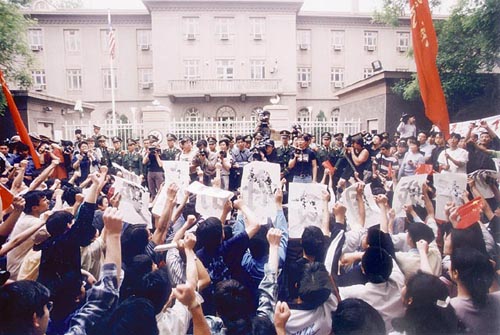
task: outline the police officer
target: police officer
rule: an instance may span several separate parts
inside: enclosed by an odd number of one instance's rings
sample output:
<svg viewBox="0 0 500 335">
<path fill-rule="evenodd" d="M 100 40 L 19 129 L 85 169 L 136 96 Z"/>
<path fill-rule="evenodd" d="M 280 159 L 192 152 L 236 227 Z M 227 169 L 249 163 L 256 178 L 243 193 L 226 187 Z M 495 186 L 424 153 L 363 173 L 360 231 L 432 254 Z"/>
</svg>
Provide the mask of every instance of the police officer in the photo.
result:
<svg viewBox="0 0 500 335">
<path fill-rule="evenodd" d="M 176 145 L 177 137 L 173 134 L 172 133 L 168 133 L 167 135 L 166 133 L 167 144 L 167 148 L 163 150 L 162 154 L 162 158 L 163 160 L 172 161 L 176 160 L 181 151 Z"/>
<path fill-rule="evenodd" d="M 282 145 L 277 148 L 277 158 L 281 168 L 281 178 L 286 178 L 289 183 L 292 179 L 292 177 L 289 173 L 288 166 L 290 160 L 293 156 L 293 152 L 296 149 L 289 144 L 291 132 L 287 130 L 281 130 L 280 133 Z"/>
<path fill-rule="evenodd" d="M 97 147 L 96 151 L 97 157 L 101 166 L 107 166 L 109 170 L 111 167 L 110 151 L 107 147 L 107 137 L 103 135 L 99 135 L 97 138 Z"/>
<path fill-rule="evenodd" d="M 134 173 L 139 176 L 143 175 L 142 157 L 140 153 L 136 151 L 137 142 L 132 139 L 127 139 L 127 152 L 123 156 L 122 163 L 123 161 L 123 167 L 127 170 Z"/>
<path fill-rule="evenodd" d="M 331 141 L 332 137 L 330 132 L 326 131 L 321 134 L 322 143 L 317 153 L 318 165 L 318 180 L 322 180 L 325 168 L 323 167 L 323 163 L 327 161 L 331 162 L 332 163 L 331 157 L 332 158 L 333 151 L 331 147 Z"/>
<path fill-rule="evenodd" d="M 122 140 L 119 136 L 114 136 L 113 138 L 112 136 L 113 149 L 110 153 L 110 159 L 111 163 L 114 163 L 123 166 L 123 158 L 124 152 L 122 149 Z M 116 169 L 112 168 L 112 172 Z"/>
</svg>

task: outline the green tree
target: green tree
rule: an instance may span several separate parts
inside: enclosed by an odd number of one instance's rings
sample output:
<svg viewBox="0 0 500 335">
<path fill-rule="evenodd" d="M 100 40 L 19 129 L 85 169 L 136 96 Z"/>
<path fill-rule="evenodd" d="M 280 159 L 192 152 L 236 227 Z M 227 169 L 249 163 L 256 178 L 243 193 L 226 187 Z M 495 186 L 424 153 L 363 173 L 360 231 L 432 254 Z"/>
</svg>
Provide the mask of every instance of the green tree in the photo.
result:
<svg viewBox="0 0 500 335">
<path fill-rule="evenodd" d="M 449 110 L 451 116 L 456 115 L 464 104 L 483 94 L 493 79 L 485 74 L 492 72 L 495 67 L 499 65 L 500 45 L 500 0 L 484 0 L 479 2 L 475 1 L 460 1 L 446 20 L 435 20 L 434 24 L 438 38 L 439 48 L 437 59 L 437 65 Z M 419 99 L 420 93 L 417 79 L 415 75 L 409 80 L 404 80 L 395 84 L 393 90 L 407 100 Z M 390 24 L 396 10 L 386 11 L 379 18 Z M 387 6 L 391 0 L 384 0 Z M 401 3 L 406 1 L 397 0 Z"/>
</svg>

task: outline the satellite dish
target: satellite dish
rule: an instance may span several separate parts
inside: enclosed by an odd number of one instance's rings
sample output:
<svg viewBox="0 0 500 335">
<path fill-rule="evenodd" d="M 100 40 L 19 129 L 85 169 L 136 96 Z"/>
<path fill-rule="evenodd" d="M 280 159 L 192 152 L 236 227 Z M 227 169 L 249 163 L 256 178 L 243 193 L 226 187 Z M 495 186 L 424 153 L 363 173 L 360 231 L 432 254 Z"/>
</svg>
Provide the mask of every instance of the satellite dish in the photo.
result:
<svg viewBox="0 0 500 335">
<path fill-rule="evenodd" d="M 276 96 L 270 99 L 271 104 L 275 105 L 279 104 L 279 103 L 281 99 L 279 95 L 274 95 Z"/>
</svg>

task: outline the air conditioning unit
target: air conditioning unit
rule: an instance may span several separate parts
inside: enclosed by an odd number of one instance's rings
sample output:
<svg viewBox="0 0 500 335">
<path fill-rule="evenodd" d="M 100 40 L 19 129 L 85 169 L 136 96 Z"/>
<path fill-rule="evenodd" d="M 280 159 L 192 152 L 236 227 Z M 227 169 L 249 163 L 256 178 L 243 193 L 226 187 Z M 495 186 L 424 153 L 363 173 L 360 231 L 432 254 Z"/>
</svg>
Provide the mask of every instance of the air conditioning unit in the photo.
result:
<svg viewBox="0 0 500 335">
<path fill-rule="evenodd" d="M 30 47 L 32 51 L 41 51 L 43 49 L 41 45 L 31 45 Z"/>
<path fill-rule="evenodd" d="M 195 34 L 189 33 L 191 34 L 187 34 L 187 40 L 196 40 Z"/>
<path fill-rule="evenodd" d="M 398 49 L 399 52 L 406 52 L 408 51 L 408 47 L 406 46 L 399 46 Z"/>
<path fill-rule="evenodd" d="M 306 44 L 304 43 L 299 45 L 301 51 L 302 50 L 308 50 L 309 48 L 309 44 Z"/>
<path fill-rule="evenodd" d="M 334 82 L 334 87 L 337 88 L 342 88 L 343 84 L 342 82 Z"/>
<path fill-rule="evenodd" d="M 254 40 L 262 40 L 262 34 L 254 34 Z"/>
<path fill-rule="evenodd" d="M 140 46 L 141 50 L 146 51 L 150 49 L 150 48 L 149 44 L 143 44 Z"/>
<path fill-rule="evenodd" d="M 369 46 L 365 46 L 365 48 L 366 50 L 371 52 L 374 51 L 375 51 L 375 46 L 373 45 L 367 45 Z"/>
<path fill-rule="evenodd" d="M 223 34 L 220 34 L 220 40 L 229 40 L 229 34 L 225 33 L 221 33 Z"/>
<path fill-rule="evenodd" d="M 44 88 L 43 85 L 39 84 L 34 84 L 33 87 L 34 90 L 37 91 L 43 91 Z"/>
<path fill-rule="evenodd" d="M 300 85 L 301 88 L 308 88 L 309 87 L 309 83 L 307 82 L 301 82 Z"/>
<path fill-rule="evenodd" d="M 342 45 L 333 45 L 333 50 L 336 51 L 341 51 L 342 49 Z"/>
<path fill-rule="evenodd" d="M 152 82 L 144 82 L 140 84 L 140 88 L 144 90 L 149 89 L 152 87 Z"/>
</svg>

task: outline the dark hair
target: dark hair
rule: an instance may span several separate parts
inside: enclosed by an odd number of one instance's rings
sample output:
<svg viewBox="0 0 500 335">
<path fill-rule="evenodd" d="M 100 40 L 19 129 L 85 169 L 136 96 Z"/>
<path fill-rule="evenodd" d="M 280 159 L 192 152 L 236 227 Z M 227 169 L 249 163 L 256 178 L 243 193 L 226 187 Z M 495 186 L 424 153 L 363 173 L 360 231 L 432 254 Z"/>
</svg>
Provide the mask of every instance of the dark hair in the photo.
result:
<svg viewBox="0 0 500 335">
<path fill-rule="evenodd" d="M 355 135 L 352 139 L 352 144 L 357 144 L 361 146 L 364 146 L 364 140 L 362 136 L 360 135 L 356 136 Z"/>
<path fill-rule="evenodd" d="M 145 335 L 155 335 L 159 334 L 155 317 L 156 315 L 153 305 L 148 299 L 137 297 L 130 297 L 121 303 L 116 309 L 111 316 L 108 324 L 107 331 L 108 334 L 117 335 L 134 335 L 138 334 Z"/>
<path fill-rule="evenodd" d="M 386 282 L 389 278 L 391 274 L 393 266 L 392 258 L 384 249 L 370 246 L 366 250 L 362 258 L 362 266 L 364 270 L 366 276 L 369 281 L 373 283 L 381 283 Z"/>
<path fill-rule="evenodd" d="M 419 130 L 417 135 L 422 134 L 423 134 L 427 137 L 429 137 L 429 133 L 425 131 L 421 130 Z"/>
<path fill-rule="evenodd" d="M 142 279 L 142 284 L 137 296 L 143 297 L 149 299 L 152 303 L 156 314 L 160 312 L 164 306 L 168 299 L 172 290 L 166 267 L 158 269 L 152 272 L 147 273 Z"/>
<path fill-rule="evenodd" d="M 245 141 L 245 137 L 242 135 L 237 135 L 235 139 L 235 142 L 241 141 Z"/>
<path fill-rule="evenodd" d="M 133 257 L 133 258 L 126 268 L 125 274 L 122 285 L 120 287 L 120 301 L 124 300 L 130 296 L 135 294 L 140 288 L 142 282 L 142 278 L 148 273 L 152 271 L 152 267 L 153 261 L 148 255 L 144 254 L 140 254 Z"/>
<path fill-rule="evenodd" d="M 227 147 L 228 146 L 229 148 L 230 142 L 228 139 L 224 138 L 218 141 L 220 142 L 217 143 L 221 144 L 219 143 L 225 143 Z"/>
<path fill-rule="evenodd" d="M 386 334 L 386 329 L 384 321 L 378 311 L 365 301 L 355 298 L 349 298 L 340 302 L 332 316 L 332 330 L 335 335 L 382 335 Z"/>
<path fill-rule="evenodd" d="M 68 229 L 68 225 L 74 218 L 72 214 L 63 210 L 59 210 L 61 211 L 57 211 L 50 215 L 46 222 L 46 228 L 49 234 L 53 237 L 61 235 Z"/>
<path fill-rule="evenodd" d="M 394 257 L 395 255 L 395 249 L 391 238 L 389 234 L 382 232 L 379 225 L 373 226 L 368 229 L 367 234 L 366 241 L 369 246 L 374 247 L 378 247 L 384 249 L 390 255 Z"/>
<path fill-rule="evenodd" d="M 489 289 L 495 277 L 495 271 L 487 256 L 475 249 L 465 247 L 454 250 L 451 256 L 451 269 L 458 272 L 458 277 L 459 281 L 468 291 L 475 306 L 480 307 L 484 306 L 487 302 Z"/>
<path fill-rule="evenodd" d="M 149 241 L 149 234 L 147 230 L 144 225 L 128 225 L 123 232 L 121 236 L 121 250 L 123 261 L 127 265 L 133 258 L 135 256 L 139 254 L 143 254 L 147 245 Z"/>
<path fill-rule="evenodd" d="M 16 149 L 18 152 L 23 151 L 29 151 L 29 146 L 24 143 L 20 142 L 17 142 L 16 147 Z"/>
<path fill-rule="evenodd" d="M 249 290 L 237 280 L 232 279 L 222 281 L 217 284 L 215 289 L 214 296 L 215 307 L 217 312 L 223 320 L 225 324 L 229 322 L 244 318 L 249 318 L 255 313 L 255 308 L 252 296 Z"/>
<path fill-rule="evenodd" d="M 312 262 L 305 265 L 299 287 L 298 294 L 305 306 L 308 306 L 308 309 L 314 309 L 320 306 L 327 300 L 334 289 L 330 276 L 323 263 L 319 262 Z"/>
<path fill-rule="evenodd" d="M 415 244 L 420 240 L 424 240 L 429 244 L 433 241 L 435 237 L 434 233 L 430 227 L 423 223 L 419 222 L 410 222 L 408 225 L 408 234 L 409 236 Z"/>
<path fill-rule="evenodd" d="M 45 315 L 44 307 L 50 301 L 50 291 L 43 285 L 34 281 L 24 280 L 20 280 L 4 286 L 0 288 L 0 316 L 1 334 L 10 334 L 14 335 L 31 333 L 33 326 L 33 312 L 40 318 Z"/>
<path fill-rule="evenodd" d="M 222 225 L 220 219 L 213 217 L 209 217 L 204 221 L 199 224 L 196 234 L 197 239 L 200 246 L 205 248 L 209 250 L 214 250 L 219 247 L 221 242 L 222 236 Z"/>
<path fill-rule="evenodd" d="M 419 271 L 411 277 L 410 277 L 406 285 L 406 300 L 412 300 L 408 304 L 404 317 L 400 318 L 394 319 L 392 323 L 394 328 L 409 335 L 418 334 L 453 334 L 457 333 L 459 322 L 452 305 L 446 305 L 446 301 L 448 297 L 448 290 L 446 286 L 438 277 Z"/>
<path fill-rule="evenodd" d="M 51 312 L 51 321 L 60 321 L 64 319 L 78 308 L 78 303 L 75 299 L 81 294 L 82 286 L 82 277 L 80 271 L 67 271 L 63 272 L 59 271 L 52 274 L 45 275 L 44 277 L 38 279 L 38 281 L 45 285 L 50 290 L 51 294 L 50 299 L 54 302 L 54 306 Z"/>
<path fill-rule="evenodd" d="M 258 260 L 265 256 L 269 253 L 269 244 L 267 240 L 267 236 L 268 228 L 265 226 L 261 226 L 259 230 L 255 236 L 249 240 L 249 249 L 253 258 Z"/>
<path fill-rule="evenodd" d="M 63 186 L 63 188 L 62 188 L 64 192 L 62 198 L 62 200 L 68 203 L 68 205 L 72 206 L 75 204 L 76 200 L 76 195 L 82 192 L 81 188 L 68 184 L 68 185 Z"/>
<path fill-rule="evenodd" d="M 312 226 L 305 227 L 301 237 L 301 241 L 303 250 L 306 255 L 314 257 L 316 261 L 323 261 L 325 254 L 325 239 L 323 233 L 319 227 Z"/>
<path fill-rule="evenodd" d="M 24 210 L 23 210 L 25 214 L 31 214 L 33 210 L 33 207 L 38 206 L 39 206 L 40 200 L 44 198 L 45 197 L 45 193 L 43 191 L 35 190 L 34 191 L 30 191 L 23 195 L 23 197 L 26 201 Z"/>
<path fill-rule="evenodd" d="M 206 140 L 202 139 L 200 140 L 198 140 L 196 144 L 197 148 L 201 147 L 202 146 L 207 147 L 208 143 Z"/>
<path fill-rule="evenodd" d="M 465 229 L 451 229 L 451 233 L 452 255 L 456 249 L 466 247 L 472 248 L 486 255 L 487 255 L 486 245 L 484 239 L 480 224 L 477 222 Z"/>
<path fill-rule="evenodd" d="M 450 136 L 450 138 L 455 138 L 459 140 L 461 139 L 461 135 L 457 133 L 451 133 Z"/>
<path fill-rule="evenodd" d="M 383 142 L 380 146 L 380 148 L 383 148 L 387 150 L 390 150 L 391 146 L 391 144 L 387 142 Z"/>
<path fill-rule="evenodd" d="M 274 325 L 268 317 L 260 316 L 255 316 L 252 318 L 241 318 L 237 320 L 224 323 L 226 330 L 227 335 L 276 335 L 276 330 Z"/>
</svg>

